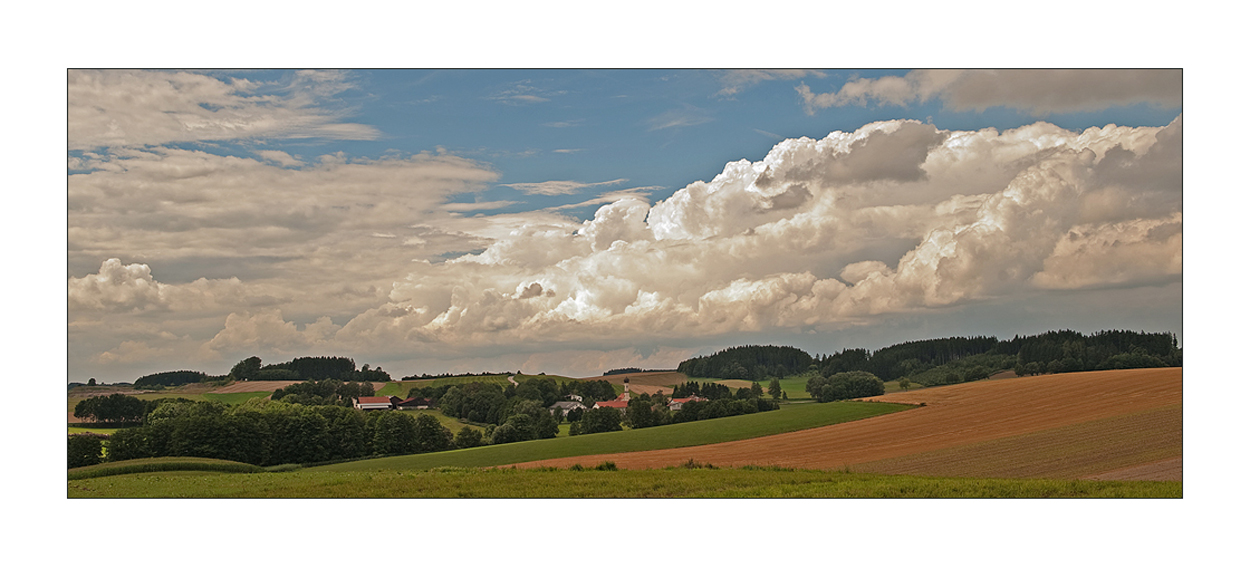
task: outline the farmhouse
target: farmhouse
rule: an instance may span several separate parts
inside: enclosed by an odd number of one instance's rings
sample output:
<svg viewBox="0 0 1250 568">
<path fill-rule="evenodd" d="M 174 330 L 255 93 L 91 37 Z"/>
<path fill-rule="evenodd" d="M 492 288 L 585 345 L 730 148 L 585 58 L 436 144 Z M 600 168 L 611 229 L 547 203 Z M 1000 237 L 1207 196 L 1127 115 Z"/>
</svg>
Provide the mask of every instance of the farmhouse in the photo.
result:
<svg viewBox="0 0 1250 568">
<path fill-rule="evenodd" d="M 583 410 L 587 410 L 585 406 L 579 402 L 573 401 L 559 401 L 546 408 L 553 414 L 559 409 L 563 411 L 564 415 L 568 415 L 571 410 L 579 408 Z"/>
<path fill-rule="evenodd" d="M 396 402 L 394 405 L 397 409 L 402 410 L 427 409 L 432 407 L 432 403 L 429 399 L 421 398 L 408 398 L 408 399 Z"/>
<path fill-rule="evenodd" d="M 684 403 L 691 402 L 698 402 L 710 400 L 709 399 L 697 396 L 693 396 L 684 398 L 676 398 L 672 399 L 668 406 L 671 411 L 676 411 L 680 410 Z"/>
<path fill-rule="evenodd" d="M 626 413 L 628 405 L 628 400 L 614 400 L 612 401 L 604 401 L 596 402 L 592 408 L 613 408 L 617 409 L 622 413 Z"/>
<path fill-rule="evenodd" d="M 365 410 L 392 410 L 394 407 L 393 402 L 391 397 L 372 396 L 374 397 L 361 397 L 353 399 L 353 405 L 356 409 Z"/>
</svg>

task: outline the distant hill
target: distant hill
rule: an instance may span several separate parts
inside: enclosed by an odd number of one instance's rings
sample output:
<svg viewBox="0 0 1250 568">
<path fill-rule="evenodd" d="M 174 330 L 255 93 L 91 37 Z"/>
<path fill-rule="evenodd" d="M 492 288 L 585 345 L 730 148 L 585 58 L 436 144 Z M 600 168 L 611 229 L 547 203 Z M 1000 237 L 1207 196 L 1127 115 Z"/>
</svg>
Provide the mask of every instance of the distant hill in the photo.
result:
<svg viewBox="0 0 1250 568">
<path fill-rule="evenodd" d="M 848 349 L 830 355 L 812 356 L 794 347 L 762 346 L 751 345 L 726 349 L 711 355 L 689 359 L 679 364 L 678 371 L 694 377 L 759 380 L 811 372 L 826 376 L 849 371 L 867 371 L 886 381 L 907 377 L 912 382 L 925 385 L 944 384 L 983 379 L 997 372 L 1010 369 L 1020 376 L 1053 373 L 1117 369 L 1182 366 L 1182 354 L 1174 334 L 1119 330 L 1103 331 L 1087 335 L 1069 329 L 1003 340 L 991 336 L 954 337 L 905 342 L 870 352 L 865 349 Z"/>
</svg>

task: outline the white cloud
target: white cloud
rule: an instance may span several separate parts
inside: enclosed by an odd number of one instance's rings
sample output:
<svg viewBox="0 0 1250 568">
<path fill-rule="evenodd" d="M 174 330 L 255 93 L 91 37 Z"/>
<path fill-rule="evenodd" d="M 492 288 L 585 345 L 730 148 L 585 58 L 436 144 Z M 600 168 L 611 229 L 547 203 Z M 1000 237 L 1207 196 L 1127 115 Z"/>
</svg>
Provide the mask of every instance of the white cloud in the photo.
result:
<svg viewBox="0 0 1250 568">
<path fill-rule="evenodd" d="M 714 120 L 709 111 L 690 105 L 685 105 L 681 108 L 670 110 L 648 120 L 648 130 L 650 131 L 693 126 L 706 123 Z"/>
<path fill-rule="evenodd" d="M 442 206 L 443 210 L 455 212 L 464 212 L 494 210 L 509 207 L 517 204 L 520 202 L 501 200 L 499 201 L 465 203 L 448 203 Z"/>
<path fill-rule="evenodd" d="M 320 107 L 317 103 L 349 87 L 341 73 L 298 73 L 291 84 L 277 87 L 287 94 L 258 94 L 274 88 L 239 79 L 225 81 L 197 73 L 111 70 L 70 70 L 68 78 L 68 138 L 70 150 L 86 150 L 103 147 L 158 145 L 176 142 L 264 138 L 320 138 L 366 140 L 377 138 L 379 132 L 371 126 L 346 122 L 340 114 Z"/>
<path fill-rule="evenodd" d="M 723 73 L 719 79 L 723 87 L 717 94 L 721 96 L 732 96 L 745 89 L 764 81 L 781 80 L 792 80 L 802 78 L 807 76 L 824 77 L 824 72 L 812 70 L 798 70 L 794 69 L 770 70 L 755 69 L 753 70 L 733 70 Z"/>
<path fill-rule="evenodd" d="M 104 261 L 98 273 L 81 278 L 70 278 L 68 284 L 70 310 L 100 310 L 107 309 L 140 310 L 151 307 L 163 306 L 164 302 L 162 291 L 165 287 L 151 276 L 150 268 L 143 264 L 122 265 L 119 259 L 114 258 Z"/>
<path fill-rule="evenodd" d="M 519 82 L 486 98 L 503 104 L 514 105 L 523 105 L 550 102 L 551 98 L 566 93 L 562 90 L 553 91 L 533 86 L 529 80 Z"/>
<path fill-rule="evenodd" d="M 295 324 L 284 320 L 280 310 L 276 309 L 268 309 L 252 313 L 232 313 L 226 318 L 225 327 L 206 344 L 208 350 L 218 353 L 250 353 L 261 352 L 294 353 L 324 343 L 340 328 L 327 317 L 323 317 L 312 323 L 306 325 L 301 329 Z"/>
<path fill-rule="evenodd" d="M 590 183 L 571 181 L 551 181 L 531 183 L 521 183 L 499 184 L 506 187 L 510 187 L 531 195 L 567 195 L 577 193 L 584 189 L 615 185 L 628 181 L 626 178 L 607 181 Z"/>
<path fill-rule="evenodd" d="M 1152 169 L 1179 151 L 1181 120 L 1166 128 L 1092 128 L 1078 134 L 1041 123 L 1009 131 L 943 132 L 917 122 L 897 121 L 868 125 L 853 133 L 836 132 L 821 140 L 784 140 L 759 162 L 735 161 L 710 182 L 695 182 L 655 205 L 635 196 L 604 205 L 575 232 L 562 225 L 525 225 L 493 241 L 483 252 L 424 267 L 393 287 L 388 304 L 355 317 L 338 333 L 337 340 L 363 345 L 406 344 L 418 350 L 491 348 L 503 353 L 531 343 L 605 349 L 632 342 L 804 327 L 819 329 L 878 314 L 900 313 L 1060 288 L 1142 285 L 1173 280 L 1180 275 L 1180 185 Z M 1129 262 L 1120 249 L 1143 262 Z"/>
<path fill-rule="evenodd" d="M 625 346 L 669 344 L 679 351 L 709 336 L 784 329 L 829 330 L 879 314 L 898 314 L 1063 290 L 1155 285 L 1179 279 L 1182 227 L 1180 182 L 1182 119 L 1164 128 L 1102 127 L 1074 133 L 1043 122 L 1005 131 L 948 132 L 914 121 L 881 122 L 820 138 L 784 139 L 759 161 L 732 161 L 712 180 L 693 183 L 655 204 L 645 188 L 616 191 L 576 205 L 602 204 L 591 219 L 580 222 L 552 211 L 464 216 L 453 209 L 493 204 L 447 204 L 449 196 L 482 188 L 498 175 L 480 164 L 448 155 L 362 161 L 333 158 L 289 169 L 271 162 L 164 148 L 128 150 L 109 157 L 89 156 L 91 173 L 70 175 L 70 259 L 94 259 L 99 271 L 69 280 L 71 345 L 90 346 L 96 365 L 124 365 L 196 344 L 204 361 L 223 361 L 253 354 L 362 354 L 385 361 L 427 358 L 451 365 L 478 364 L 487 352 L 510 365 L 557 365 L 535 351 L 563 352 L 567 367 L 588 375 L 618 366 L 666 367 L 668 359 L 636 359 Z M 152 277 L 211 256 L 253 260 L 251 273 L 167 284 Z M 510 185 L 524 191 L 572 192 L 627 180 Z M 122 264 L 127 251 L 143 251 L 144 263 Z M 158 337 L 167 327 L 177 338 Z"/>
<path fill-rule="evenodd" d="M 605 193 L 595 198 L 576 203 L 555 206 L 544 209 L 544 211 L 556 211 L 576 209 L 593 205 L 599 205 L 608 204 L 630 198 L 639 199 L 646 203 L 646 197 L 652 192 L 663 188 L 659 186 L 644 186 L 640 187 L 618 190 Z"/>
<path fill-rule="evenodd" d="M 814 110 L 837 106 L 876 104 L 902 106 L 925 102 L 937 96 L 952 110 L 979 110 L 999 106 L 1020 109 L 1039 115 L 1061 112 L 1094 111 L 1116 106 L 1143 103 L 1164 107 L 1175 107 L 1181 105 L 1181 71 L 1160 69 L 1020 69 L 1016 70 L 916 70 L 901 76 L 886 76 L 873 79 L 861 78 L 849 80 L 837 92 L 815 93 L 805 84 L 796 87 L 810 115 Z"/>
<path fill-rule="evenodd" d="M 305 164 L 298 159 L 283 151 L 271 150 L 263 150 L 256 153 L 267 161 L 276 163 L 282 166 L 301 166 Z"/>
<path fill-rule="evenodd" d="M 124 265 L 117 257 L 104 260 L 97 272 L 80 278 L 70 277 L 67 286 L 71 320 L 92 317 L 87 314 L 103 314 L 154 311 L 172 311 L 186 314 L 225 309 L 265 301 L 263 289 L 250 289 L 237 278 L 213 279 L 202 278 L 183 284 L 167 284 L 155 280 L 147 264 L 135 263 Z"/>
</svg>

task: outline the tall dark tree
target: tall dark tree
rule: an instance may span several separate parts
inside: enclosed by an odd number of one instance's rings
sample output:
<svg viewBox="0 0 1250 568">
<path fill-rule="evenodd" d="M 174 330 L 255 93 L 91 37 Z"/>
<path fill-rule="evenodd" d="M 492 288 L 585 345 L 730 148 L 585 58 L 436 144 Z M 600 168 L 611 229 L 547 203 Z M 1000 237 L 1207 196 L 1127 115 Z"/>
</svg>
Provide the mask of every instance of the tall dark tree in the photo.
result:
<svg viewBox="0 0 1250 568">
<path fill-rule="evenodd" d="M 456 448 L 467 448 L 480 446 L 484 444 L 482 432 L 468 426 L 464 426 L 455 436 L 454 440 Z"/>
<path fill-rule="evenodd" d="M 262 361 L 259 357 L 253 356 L 240 361 L 233 366 L 229 374 L 234 379 L 239 381 L 254 380 L 261 369 Z"/>
<path fill-rule="evenodd" d="M 612 408 L 595 408 L 585 411 L 580 421 L 580 433 L 585 434 L 618 431 L 622 431 L 622 416 L 619 410 Z"/>
<path fill-rule="evenodd" d="M 83 467 L 101 463 L 103 447 L 100 436 L 91 434 L 68 435 L 68 468 Z"/>
<path fill-rule="evenodd" d="M 773 377 L 770 381 L 768 389 L 768 394 L 775 400 L 779 399 L 783 392 L 780 381 L 777 377 Z"/>
<path fill-rule="evenodd" d="M 426 414 L 421 414 L 416 419 L 415 429 L 416 449 L 420 453 L 443 451 L 455 448 L 454 436 L 451 431 L 445 427 L 433 416 Z"/>
</svg>

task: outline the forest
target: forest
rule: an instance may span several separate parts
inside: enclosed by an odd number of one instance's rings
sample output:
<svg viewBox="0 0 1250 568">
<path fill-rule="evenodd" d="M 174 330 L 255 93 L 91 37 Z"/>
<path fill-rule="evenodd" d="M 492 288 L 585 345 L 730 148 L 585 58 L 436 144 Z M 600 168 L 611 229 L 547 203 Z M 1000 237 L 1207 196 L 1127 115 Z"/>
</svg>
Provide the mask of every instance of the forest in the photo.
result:
<svg viewBox="0 0 1250 568">
<path fill-rule="evenodd" d="M 983 379 L 999 371 L 1012 370 L 1019 376 L 1053 373 L 1114 369 L 1182 366 L 1182 353 L 1174 334 L 1111 330 L 1086 335 L 1076 331 L 1062 330 L 1004 340 L 984 336 L 943 338 L 900 343 L 871 352 L 863 348 L 847 349 L 833 354 L 812 356 L 797 348 L 753 345 L 726 349 L 712 355 L 693 358 L 679 363 L 678 371 L 694 377 L 705 377 L 764 380 L 811 372 L 826 377 L 849 372 L 866 372 L 886 381 L 907 378 L 911 383 L 928 386 Z"/>
</svg>

